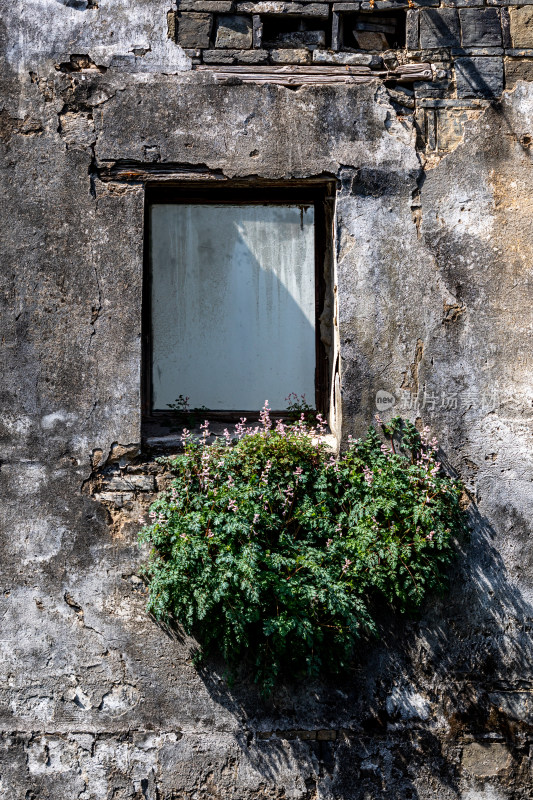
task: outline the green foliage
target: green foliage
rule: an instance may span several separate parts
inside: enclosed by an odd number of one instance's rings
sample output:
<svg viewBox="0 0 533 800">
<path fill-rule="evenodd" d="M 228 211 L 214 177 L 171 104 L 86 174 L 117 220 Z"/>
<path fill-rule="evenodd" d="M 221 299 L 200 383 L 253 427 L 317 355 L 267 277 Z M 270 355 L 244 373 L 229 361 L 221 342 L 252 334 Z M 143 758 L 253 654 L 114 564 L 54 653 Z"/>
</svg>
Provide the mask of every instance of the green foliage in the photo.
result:
<svg viewBox="0 0 533 800">
<path fill-rule="evenodd" d="M 189 397 L 181 394 L 173 402 L 166 405 L 175 415 L 183 425 L 189 425 L 192 427 L 198 424 L 198 420 L 202 418 L 199 414 L 209 410 L 204 406 L 190 408 Z M 171 430 L 177 430 L 176 426 L 172 425 Z"/>
<path fill-rule="evenodd" d="M 234 432 L 213 441 L 205 422 L 201 441 L 196 441 L 184 430 L 184 453 L 170 462 L 173 484 L 151 505 L 150 524 L 144 527 L 139 537 L 153 545 L 146 569 L 149 586 L 149 610 L 160 619 L 174 618 L 198 640 L 205 653 L 221 651 L 231 671 L 246 657 L 254 666 L 255 678 L 267 693 L 283 671 L 299 676 L 346 669 L 352 659 L 361 635 L 377 631 L 371 610 L 378 602 L 405 611 L 419 606 L 428 590 L 444 586 L 443 569 L 453 555 L 453 538 L 462 528 L 458 483 L 445 475 L 436 461 L 436 442 L 429 442 L 427 428 L 420 435 L 413 425 L 398 418 L 382 428 L 387 445 L 372 427 L 364 440 L 350 441 L 347 451 L 335 459 L 319 439 L 324 423 L 318 414 L 318 429 L 310 428 L 303 413 L 298 423 L 272 425 L 266 406 L 259 427 L 247 428 L 243 419 Z"/>
</svg>

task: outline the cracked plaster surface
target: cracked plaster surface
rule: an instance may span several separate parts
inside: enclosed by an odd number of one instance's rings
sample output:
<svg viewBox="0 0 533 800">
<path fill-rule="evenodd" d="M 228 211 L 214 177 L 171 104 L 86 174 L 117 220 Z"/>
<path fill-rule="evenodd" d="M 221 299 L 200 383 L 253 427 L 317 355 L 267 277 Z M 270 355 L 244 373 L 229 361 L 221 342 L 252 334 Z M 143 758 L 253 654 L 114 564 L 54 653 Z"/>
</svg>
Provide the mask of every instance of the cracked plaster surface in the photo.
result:
<svg viewBox="0 0 533 800">
<path fill-rule="evenodd" d="M 4 264 L 1 295 L 3 304 L 2 526 L 0 680 L 0 798 L 81 798 L 262 797 L 325 798 L 526 798 L 531 789 L 531 636 L 533 565 L 530 552 L 531 452 L 531 151 L 532 88 L 523 82 L 466 126 L 463 142 L 428 172 L 416 150 L 412 123 L 398 120 L 381 85 L 300 88 L 219 86 L 206 75 L 165 75 L 185 65 L 176 46 L 168 56 L 162 3 L 110 4 L 101 1 L 99 10 L 47 2 L 48 23 L 37 32 L 35 3 L 6 5 L 3 20 L 10 34 L 0 132 Z M 83 490 L 98 457 L 126 476 L 135 444 L 117 451 L 116 442 L 138 443 L 144 188 L 141 181 L 102 177 L 115 163 L 146 162 L 146 152 L 200 177 L 285 179 L 327 176 L 337 181 L 335 244 L 344 434 L 362 432 L 373 416 L 375 392 L 384 388 L 397 398 L 395 410 L 429 425 L 442 442 L 444 459 L 463 477 L 472 498 L 473 533 L 451 575 L 451 595 L 433 601 L 419 620 L 383 621 L 383 642 L 361 650 L 355 671 L 339 684 L 286 685 L 265 702 L 247 680 L 228 689 L 219 664 L 202 676 L 189 659 L 192 642 L 168 634 L 147 617 L 136 542 L 137 520 L 149 498 L 137 488 L 100 503 Z M 112 58 L 150 44 L 153 72 L 121 68 Z M 76 50 L 109 69 L 64 73 L 54 69 Z M 118 44 L 103 30 L 112 18 Z"/>
</svg>

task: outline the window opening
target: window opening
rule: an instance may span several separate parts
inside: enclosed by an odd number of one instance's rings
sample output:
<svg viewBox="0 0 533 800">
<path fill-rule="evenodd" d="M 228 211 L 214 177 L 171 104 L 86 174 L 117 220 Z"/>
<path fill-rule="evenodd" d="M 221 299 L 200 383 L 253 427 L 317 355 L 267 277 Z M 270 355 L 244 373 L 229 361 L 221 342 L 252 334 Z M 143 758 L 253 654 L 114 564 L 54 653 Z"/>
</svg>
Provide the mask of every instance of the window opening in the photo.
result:
<svg viewBox="0 0 533 800">
<path fill-rule="evenodd" d="M 218 190 L 181 191 L 148 187 L 146 202 L 146 223 L 143 357 L 145 422 L 169 417 L 171 405 L 180 397 L 188 397 L 188 406 L 209 410 L 215 419 L 235 419 L 244 411 L 251 420 L 267 399 L 274 412 L 287 408 L 286 397 L 292 392 L 305 396 L 310 406 L 327 414 L 328 396 L 328 351 L 321 337 L 327 327 L 325 308 L 325 227 L 324 190 L 296 191 L 288 187 L 282 191 Z"/>
</svg>

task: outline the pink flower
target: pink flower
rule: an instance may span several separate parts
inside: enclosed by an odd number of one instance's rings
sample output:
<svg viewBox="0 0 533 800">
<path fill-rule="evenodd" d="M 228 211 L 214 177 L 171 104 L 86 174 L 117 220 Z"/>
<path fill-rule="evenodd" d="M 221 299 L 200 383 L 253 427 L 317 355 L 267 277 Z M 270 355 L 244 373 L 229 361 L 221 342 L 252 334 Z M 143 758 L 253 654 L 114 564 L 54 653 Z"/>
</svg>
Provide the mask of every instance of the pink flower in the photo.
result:
<svg viewBox="0 0 533 800">
<path fill-rule="evenodd" d="M 230 499 L 228 503 L 228 510 L 235 512 L 238 510 L 238 507 L 234 499 L 230 498 Z"/>
<path fill-rule="evenodd" d="M 252 524 L 255 525 L 258 521 L 260 516 L 259 513 L 255 513 L 254 515 Z"/>
<path fill-rule="evenodd" d="M 342 573 L 344 574 L 353 562 L 347 558 L 346 557 L 345 562 L 342 568 Z"/>
<path fill-rule="evenodd" d="M 269 430 L 272 426 L 270 418 L 270 411 L 269 407 L 268 400 L 265 400 L 264 406 L 260 413 L 260 420 L 262 425 L 265 432 Z"/>
</svg>

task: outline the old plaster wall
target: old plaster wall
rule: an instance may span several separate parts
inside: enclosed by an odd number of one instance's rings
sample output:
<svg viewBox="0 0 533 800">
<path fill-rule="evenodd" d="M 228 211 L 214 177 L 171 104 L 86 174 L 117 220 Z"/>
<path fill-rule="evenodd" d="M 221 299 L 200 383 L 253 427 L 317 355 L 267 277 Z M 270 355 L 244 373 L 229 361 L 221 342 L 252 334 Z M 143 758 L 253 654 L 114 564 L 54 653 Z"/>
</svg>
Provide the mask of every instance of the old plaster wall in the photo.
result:
<svg viewBox="0 0 533 800">
<path fill-rule="evenodd" d="M 2 110 L 0 116 L 2 239 L 2 505 L 0 684 L 0 797 L 29 800 L 233 797 L 512 800 L 532 796 L 533 744 L 531 493 L 531 304 L 533 87 L 522 81 L 465 125 L 464 141 L 429 168 L 416 146 L 415 121 L 397 116 L 386 87 L 376 79 L 362 85 L 306 86 L 296 91 L 279 86 L 216 82 L 212 74 L 190 72 L 190 59 L 167 37 L 166 2 L 3 2 Z M 323 176 L 337 180 L 335 247 L 344 435 L 361 432 L 373 417 L 377 390 L 393 393 L 397 411 L 429 425 L 442 442 L 443 456 L 468 484 L 473 533 L 453 571 L 449 596 L 433 600 L 420 620 L 384 620 L 381 643 L 362 646 L 353 673 L 337 684 L 284 685 L 268 702 L 245 680 L 228 689 L 217 666 L 200 676 L 191 664 L 188 643 L 161 630 L 145 613 L 136 542 L 137 518 L 158 478 L 155 468 L 134 466 L 140 439 L 140 356 L 144 186 L 127 171 L 132 162 L 188 179 L 299 179 Z M 90 472 L 106 460 L 108 471 L 91 496 Z M 68 70 L 72 54 L 88 56 L 79 69 Z"/>
</svg>

